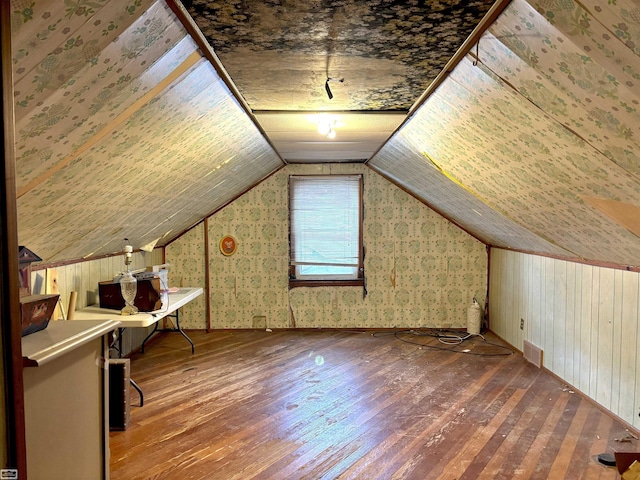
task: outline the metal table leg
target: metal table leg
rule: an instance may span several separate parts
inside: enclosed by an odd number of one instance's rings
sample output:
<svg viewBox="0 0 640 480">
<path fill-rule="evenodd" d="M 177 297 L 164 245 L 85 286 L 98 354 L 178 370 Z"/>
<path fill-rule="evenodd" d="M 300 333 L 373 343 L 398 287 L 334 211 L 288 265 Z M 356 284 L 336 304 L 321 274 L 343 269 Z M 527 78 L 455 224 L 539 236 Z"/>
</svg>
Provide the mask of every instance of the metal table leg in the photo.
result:
<svg viewBox="0 0 640 480">
<path fill-rule="evenodd" d="M 179 310 L 176 310 L 174 314 L 170 314 L 165 316 L 175 318 L 176 322 L 176 328 L 172 328 L 159 329 L 158 326 L 160 319 L 155 323 L 154 328 L 147 336 L 143 341 L 141 347 L 141 353 L 144 353 L 144 347 L 146 342 L 152 337 L 154 333 L 159 332 L 178 332 L 190 343 L 191 347 L 192 354 L 196 353 L 195 352 L 195 346 L 193 342 L 184 331 L 180 326 L 179 319 Z"/>
<path fill-rule="evenodd" d="M 123 344 L 123 335 L 125 328 L 123 327 L 119 327 L 118 330 L 117 338 L 114 338 L 109 347 L 117 350 L 118 354 L 118 358 L 122 358 Z M 144 403 L 144 398 L 142 390 L 134 380 L 130 378 L 130 383 L 133 388 L 138 392 L 140 399 L 140 407 L 142 407 Z"/>
<path fill-rule="evenodd" d="M 141 345 L 141 353 L 145 353 L 144 352 L 145 343 L 151 338 L 151 336 L 158 331 L 158 324 L 160 320 L 158 320 L 154 325 L 154 329 L 146 336 Z"/>
<path fill-rule="evenodd" d="M 142 407 L 144 403 L 144 398 L 143 393 L 141 389 L 134 380 L 130 378 L 130 383 L 137 391 L 139 395 L 140 399 L 140 405 L 138 406 Z"/>
<path fill-rule="evenodd" d="M 180 326 L 179 319 L 179 310 L 176 310 L 175 314 L 176 324 L 176 328 L 175 330 L 179 331 L 184 338 L 190 343 L 191 347 L 192 354 L 196 353 L 195 352 L 195 347 L 193 342 L 188 336 L 182 329 Z"/>
</svg>

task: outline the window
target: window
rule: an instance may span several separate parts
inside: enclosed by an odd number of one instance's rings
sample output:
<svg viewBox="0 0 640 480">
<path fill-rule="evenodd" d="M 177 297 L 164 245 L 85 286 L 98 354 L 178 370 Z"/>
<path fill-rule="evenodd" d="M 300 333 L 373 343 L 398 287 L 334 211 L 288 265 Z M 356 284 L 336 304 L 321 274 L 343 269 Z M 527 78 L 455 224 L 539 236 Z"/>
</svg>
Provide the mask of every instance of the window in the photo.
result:
<svg viewBox="0 0 640 480">
<path fill-rule="evenodd" d="M 362 240 L 362 175 L 322 175 L 317 176 L 289 176 L 290 204 L 290 286 L 353 285 L 363 285 Z"/>
</svg>

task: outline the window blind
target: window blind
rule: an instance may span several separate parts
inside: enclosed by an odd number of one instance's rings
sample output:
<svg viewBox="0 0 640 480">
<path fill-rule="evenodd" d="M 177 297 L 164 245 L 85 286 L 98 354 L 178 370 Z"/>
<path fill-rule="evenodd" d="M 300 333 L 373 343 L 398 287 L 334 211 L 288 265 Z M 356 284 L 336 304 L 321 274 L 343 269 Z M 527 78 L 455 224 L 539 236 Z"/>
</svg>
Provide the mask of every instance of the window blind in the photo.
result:
<svg viewBox="0 0 640 480">
<path fill-rule="evenodd" d="M 357 278 L 360 264 L 360 249 L 361 175 L 329 175 L 325 176 L 290 176 L 290 219 L 291 263 L 295 268 L 295 277 L 301 279 L 346 279 Z"/>
</svg>

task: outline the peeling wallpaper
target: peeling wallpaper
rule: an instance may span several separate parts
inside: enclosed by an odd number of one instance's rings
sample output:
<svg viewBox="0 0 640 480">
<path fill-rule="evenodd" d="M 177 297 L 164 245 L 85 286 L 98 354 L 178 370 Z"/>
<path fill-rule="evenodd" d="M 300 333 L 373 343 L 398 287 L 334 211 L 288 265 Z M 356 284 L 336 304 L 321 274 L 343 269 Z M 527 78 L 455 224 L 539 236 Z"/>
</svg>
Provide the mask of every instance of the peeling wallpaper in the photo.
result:
<svg viewBox="0 0 640 480">
<path fill-rule="evenodd" d="M 485 246 L 367 167 L 351 165 L 327 164 L 323 166 L 289 165 L 209 218 L 211 328 L 252 328 L 255 324 L 254 316 L 266 316 L 266 326 L 271 328 L 306 327 L 372 328 L 399 327 L 467 327 L 466 311 L 475 296 L 482 305 L 486 296 L 487 256 Z M 292 174 L 364 173 L 364 226 L 366 298 L 361 287 L 340 287 L 288 288 L 288 176 Z M 170 283 L 184 286 L 203 285 L 205 273 L 204 224 L 200 224 L 186 235 L 166 247 L 166 259 L 170 264 Z M 185 328 L 206 328 L 202 307 L 194 303 L 193 310 L 185 308 L 181 322 Z M 238 243 L 238 251 L 230 258 L 219 253 L 218 242 L 225 235 L 233 235 Z"/>
</svg>

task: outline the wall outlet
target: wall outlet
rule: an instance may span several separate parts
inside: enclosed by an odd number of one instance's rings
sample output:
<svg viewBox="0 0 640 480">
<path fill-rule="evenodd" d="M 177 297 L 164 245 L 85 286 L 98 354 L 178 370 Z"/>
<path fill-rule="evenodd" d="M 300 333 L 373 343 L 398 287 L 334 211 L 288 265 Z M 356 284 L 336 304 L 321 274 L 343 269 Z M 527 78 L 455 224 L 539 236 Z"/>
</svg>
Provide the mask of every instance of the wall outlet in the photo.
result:
<svg viewBox="0 0 640 480">
<path fill-rule="evenodd" d="M 520 320 L 520 329 L 523 330 L 524 328 L 524 320 L 522 317 Z"/>
</svg>

